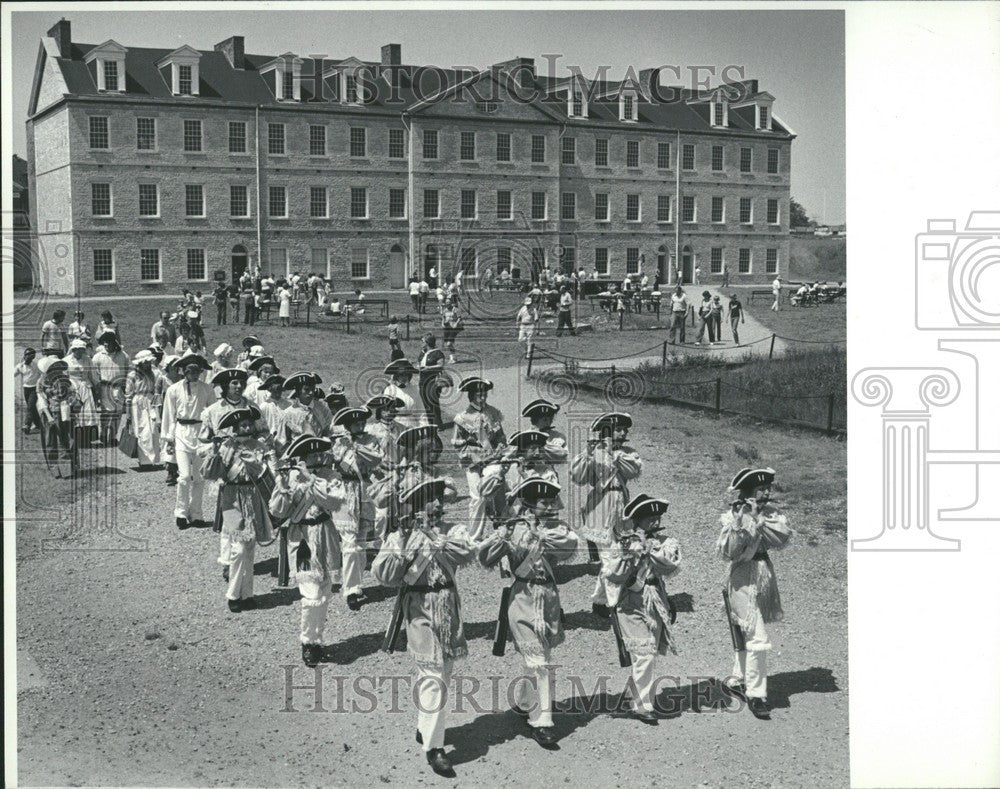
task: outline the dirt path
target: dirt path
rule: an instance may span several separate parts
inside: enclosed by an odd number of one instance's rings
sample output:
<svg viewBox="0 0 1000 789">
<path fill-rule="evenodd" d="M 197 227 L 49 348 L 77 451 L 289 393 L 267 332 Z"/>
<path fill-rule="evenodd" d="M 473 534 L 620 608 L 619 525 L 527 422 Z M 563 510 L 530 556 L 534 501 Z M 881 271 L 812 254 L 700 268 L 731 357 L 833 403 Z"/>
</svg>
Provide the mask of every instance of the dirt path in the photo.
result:
<svg viewBox="0 0 1000 789">
<path fill-rule="evenodd" d="M 315 710 L 315 675 L 302 667 L 297 640 L 299 608 L 295 591 L 274 590 L 275 546 L 257 551 L 256 591 L 263 609 L 234 616 L 225 609 L 215 534 L 208 530 L 177 531 L 170 516 L 174 490 L 163 485 L 163 472 L 138 473 L 111 452 L 99 487 L 85 493 L 86 507 L 18 525 L 18 643 L 23 683 L 18 695 L 19 777 L 24 785 L 437 785 L 413 739 L 416 712 L 407 688 L 414 666 L 406 653 L 387 656 L 377 651 L 393 602 L 389 590 L 370 589 L 371 602 L 355 615 L 338 598 L 329 612 L 321 710 Z M 718 599 L 724 567 L 712 549 L 725 483 L 736 460 L 702 454 L 701 418 L 667 407 L 640 409 L 647 419 L 633 439 L 646 464 L 637 489 L 671 499 L 669 521 L 684 551 L 684 570 L 670 588 L 682 603 L 676 634 L 681 654 L 662 661 L 664 719 L 654 728 L 610 713 L 625 683 L 607 624 L 589 614 L 593 568 L 580 564 L 565 569 L 561 593 L 567 620 L 567 642 L 556 650 L 559 752 L 547 753 L 523 736 L 523 726 L 504 701 L 505 683 L 520 673 L 521 662 L 512 648 L 503 659 L 491 656 L 490 642 L 501 583 L 497 576 L 470 568 L 459 576 L 471 656 L 458 667 L 468 693 L 476 677 L 483 685 L 451 718 L 447 744 L 462 782 L 487 785 L 616 785 L 667 781 L 680 786 L 847 785 L 847 731 L 846 562 L 843 536 L 791 519 L 805 533 L 775 559 L 788 621 L 773 628 L 771 696 L 775 720 L 760 724 L 745 710 L 726 710 L 708 679 L 727 674 L 733 658 Z M 506 414 L 510 433 L 522 405 L 542 393 L 515 367 L 481 371 L 498 384 L 492 400 Z M 570 394 L 558 424 L 579 431 L 607 404 Z M 721 451 L 746 427 L 725 419 L 703 423 Z M 466 510 L 464 498 L 449 511 L 454 518 Z M 74 542 L 59 540 L 75 522 Z M 377 704 L 365 695 L 380 682 Z M 396 705 L 389 690 L 394 681 L 401 690 Z M 459 364 L 456 375 L 479 372 Z M 42 550 L 42 537 L 57 540 Z"/>
</svg>

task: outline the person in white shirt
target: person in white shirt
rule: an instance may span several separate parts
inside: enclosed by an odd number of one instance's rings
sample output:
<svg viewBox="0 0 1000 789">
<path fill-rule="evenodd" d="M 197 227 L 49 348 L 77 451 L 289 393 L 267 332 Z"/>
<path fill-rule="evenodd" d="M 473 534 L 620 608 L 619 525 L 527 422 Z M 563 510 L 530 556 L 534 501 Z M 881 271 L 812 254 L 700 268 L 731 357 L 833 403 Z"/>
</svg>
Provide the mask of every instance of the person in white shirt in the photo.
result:
<svg viewBox="0 0 1000 789">
<path fill-rule="evenodd" d="M 431 288 L 436 288 L 438 284 L 438 275 L 436 267 L 432 266 L 429 270 L 427 276 L 428 283 Z"/>
<path fill-rule="evenodd" d="M 75 314 L 75 320 L 67 327 L 67 336 L 71 342 L 76 339 L 82 339 L 87 343 L 94 336 L 89 326 L 85 321 L 84 312 L 78 310 Z"/>
<path fill-rule="evenodd" d="M 14 373 L 15 378 L 20 377 L 25 408 L 22 431 L 26 434 L 32 432 L 33 427 L 37 427 L 40 432 L 42 426 L 37 409 L 37 385 L 41 375 L 38 369 L 36 361 L 36 352 L 34 348 L 29 347 L 24 350 L 21 362 L 16 365 Z"/>
<path fill-rule="evenodd" d="M 518 329 L 518 343 L 522 342 L 526 344 L 525 351 L 526 356 L 530 354 L 540 317 L 539 311 L 535 305 L 535 301 L 530 296 L 525 298 L 524 302 L 517 315 L 516 321 Z"/>
<path fill-rule="evenodd" d="M 419 284 L 420 302 L 420 313 L 426 312 L 426 306 L 430 290 L 430 285 L 426 279 L 422 279 Z"/>
<path fill-rule="evenodd" d="M 575 330 L 572 321 L 572 311 L 574 300 L 567 285 L 561 286 L 561 294 L 559 299 L 558 322 L 556 336 L 561 336 L 564 328 L 568 329 L 571 336 L 575 336 Z"/>
<path fill-rule="evenodd" d="M 776 312 L 779 311 L 779 305 L 782 285 L 780 277 L 776 277 L 772 283 L 772 292 L 774 299 L 771 310 Z"/>
<path fill-rule="evenodd" d="M 419 314 L 421 312 L 420 305 L 420 282 L 415 278 L 411 278 L 409 284 L 409 296 L 410 296 L 414 311 Z"/>
<path fill-rule="evenodd" d="M 405 359 L 397 359 L 385 367 L 384 374 L 390 376 L 391 383 L 384 388 L 382 394 L 399 400 L 404 404 L 398 411 L 396 419 L 404 428 L 419 427 L 428 423 L 422 408 L 418 407 L 408 388 L 410 382 L 418 370 L 412 363 Z"/>
<path fill-rule="evenodd" d="M 461 296 L 463 285 L 464 272 L 462 269 L 458 269 L 454 276 L 454 280 L 455 288 L 457 295 Z"/>
</svg>

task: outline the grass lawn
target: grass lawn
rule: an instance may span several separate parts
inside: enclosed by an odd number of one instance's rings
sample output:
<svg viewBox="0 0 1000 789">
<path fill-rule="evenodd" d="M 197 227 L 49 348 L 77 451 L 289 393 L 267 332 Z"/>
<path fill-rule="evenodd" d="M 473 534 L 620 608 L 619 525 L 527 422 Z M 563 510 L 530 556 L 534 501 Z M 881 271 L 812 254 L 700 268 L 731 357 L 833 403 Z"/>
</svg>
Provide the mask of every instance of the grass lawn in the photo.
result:
<svg viewBox="0 0 1000 789">
<path fill-rule="evenodd" d="M 805 340 L 812 342 L 832 342 L 846 340 L 846 305 L 844 301 L 808 307 L 794 307 L 784 302 L 776 313 L 769 309 L 770 304 L 758 298 L 755 304 L 747 306 L 747 312 L 773 332 L 783 338 Z M 789 343 L 789 347 L 794 347 L 794 343 Z"/>
</svg>

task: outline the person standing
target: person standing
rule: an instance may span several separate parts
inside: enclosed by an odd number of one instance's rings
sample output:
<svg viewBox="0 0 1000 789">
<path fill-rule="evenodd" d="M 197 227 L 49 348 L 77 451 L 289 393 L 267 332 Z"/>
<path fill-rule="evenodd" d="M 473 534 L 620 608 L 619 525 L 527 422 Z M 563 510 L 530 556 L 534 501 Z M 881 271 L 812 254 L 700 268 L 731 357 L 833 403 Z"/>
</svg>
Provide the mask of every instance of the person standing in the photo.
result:
<svg viewBox="0 0 1000 789">
<path fill-rule="evenodd" d="M 560 410 L 559 405 L 543 399 L 536 399 L 525 406 L 522 411 L 522 416 L 530 420 L 533 429 L 544 434 L 546 438 L 543 455 L 546 461 L 551 465 L 561 465 L 567 462 L 568 454 L 567 441 L 565 435 L 553 426 L 555 414 Z"/>
<path fill-rule="evenodd" d="M 420 303 L 421 299 L 420 294 L 420 284 L 418 280 L 411 277 L 408 288 L 414 312 L 418 314 L 421 314 Z"/>
<path fill-rule="evenodd" d="M 533 477 L 524 480 L 511 493 L 521 504 L 521 516 L 504 524 L 478 546 L 477 555 L 484 568 L 497 567 L 505 558 L 512 569 L 513 580 L 510 590 L 507 611 L 510 635 L 525 664 L 525 675 L 517 685 L 517 699 L 513 710 L 525 719 L 532 737 L 545 749 L 557 748 L 552 722 L 554 675 L 551 651 L 565 641 L 562 625 L 560 597 L 553 570 L 555 564 L 571 557 L 576 551 L 578 538 L 558 516 L 560 486 L 554 482 Z"/>
<path fill-rule="evenodd" d="M 426 313 L 427 307 L 427 303 L 430 291 L 430 285 L 426 279 L 422 279 L 419 283 L 419 312 L 422 314 Z"/>
<path fill-rule="evenodd" d="M 677 284 L 674 292 L 671 296 L 671 321 L 669 335 L 669 340 L 671 344 L 676 344 L 677 337 L 679 336 L 681 345 L 686 342 L 686 320 L 689 308 L 686 295 L 681 285 Z"/>
<path fill-rule="evenodd" d="M 400 358 L 406 357 L 401 348 L 399 324 L 399 319 L 397 315 L 392 315 L 387 326 L 387 333 L 390 350 L 390 361 Z"/>
<path fill-rule="evenodd" d="M 270 499 L 270 513 L 277 521 L 288 521 L 288 559 L 291 575 L 298 587 L 301 601 L 300 636 L 303 661 L 307 667 L 315 667 L 321 659 L 328 607 L 333 595 L 332 586 L 341 568 L 341 554 L 337 523 L 350 521 L 346 511 L 346 493 L 343 483 L 329 465 L 330 440 L 322 437 L 301 436 L 288 446 L 283 456 L 276 484 Z"/>
<path fill-rule="evenodd" d="M 329 437 L 331 433 L 333 417 L 325 401 L 316 396 L 316 387 L 322 383 L 320 376 L 314 372 L 297 372 L 287 378 L 284 385 L 285 390 L 290 392 L 291 405 L 284 411 L 284 419 L 287 431 L 287 440 L 289 444 L 300 435 L 311 435 L 323 437 Z"/>
<path fill-rule="evenodd" d="M 703 299 L 698 309 L 699 323 L 699 329 L 695 345 L 701 345 L 707 328 L 710 344 L 714 344 L 714 328 L 710 320 L 712 299 L 709 291 L 704 291 L 702 295 Z"/>
<path fill-rule="evenodd" d="M 119 338 L 119 343 L 121 343 L 121 337 L 118 323 L 114 319 L 110 310 L 105 310 L 100 313 L 102 319 L 98 324 L 95 336 L 99 336 L 108 332 L 114 332 Z"/>
<path fill-rule="evenodd" d="M 42 426 L 37 407 L 37 386 L 41 376 L 36 361 L 36 352 L 34 348 L 29 347 L 24 350 L 21 361 L 15 366 L 14 376 L 21 379 L 21 386 L 24 403 L 24 414 L 22 432 L 29 435 L 36 426 L 40 432 Z"/>
<path fill-rule="evenodd" d="M 487 403 L 488 393 L 493 387 L 493 383 L 476 375 L 463 380 L 459 385 L 459 391 L 467 393 L 469 404 L 466 410 L 454 416 L 454 430 L 451 442 L 454 449 L 458 451 L 459 461 L 466 472 L 469 494 L 469 532 L 473 539 L 480 540 L 485 536 L 488 516 L 488 488 L 497 483 L 490 483 L 484 492 L 484 483 L 491 478 L 502 478 L 503 466 L 499 463 L 508 442 L 502 425 L 503 417 L 499 410 Z M 503 513 L 493 512 L 494 518 Z"/>
<path fill-rule="evenodd" d="M 384 369 L 384 374 L 390 376 L 390 382 L 383 390 L 382 394 L 395 398 L 403 403 L 397 416 L 398 420 L 403 427 L 412 427 L 424 425 L 428 417 L 418 409 L 414 397 L 406 390 L 413 376 L 419 372 L 407 359 L 401 359 L 389 363 Z"/>
<path fill-rule="evenodd" d="M 67 375 L 74 384 L 85 412 L 98 415 L 97 403 L 100 396 L 99 382 L 91 359 L 88 355 L 87 343 L 82 339 L 75 339 L 70 342 L 70 350 L 64 360 L 67 364 Z M 98 431 L 95 419 L 95 426 L 80 435 L 86 445 L 98 437 Z"/>
<path fill-rule="evenodd" d="M 230 435 L 214 439 L 211 443 L 204 467 L 205 479 L 220 481 L 217 507 L 221 512 L 222 539 L 229 541 L 227 603 L 229 610 L 236 613 L 257 607 L 253 592 L 255 546 L 259 542 L 267 542 L 273 539 L 273 529 L 262 477 L 268 472 L 273 476 L 277 470 L 273 446 L 256 429 L 260 419 L 260 411 L 251 406 L 233 410 L 224 416 L 219 423 L 220 429 L 233 431 Z"/>
<path fill-rule="evenodd" d="M 290 315 L 292 295 L 292 291 L 288 288 L 284 286 L 279 286 L 277 293 L 277 297 L 279 302 L 279 324 L 282 326 L 290 326 Z"/>
<path fill-rule="evenodd" d="M 43 356 L 54 356 L 62 359 L 68 352 L 69 341 L 66 329 L 62 326 L 66 313 L 62 309 L 54 311 L 51 319 L 43 323 L 41 330 L 41 347 Z"/>
<path fill-rule="evenodd" d="M 723 266 L 722 273 L 722 278 L 721 287 L 725 288 L 729 287 L 730 281 L 730 274 L 728 268 L 725 266 Z"/>
<path fill-rule="evenodd" d="M 200 376 L 211 367 L 205 358 L 196 354 L 188 354 L 174 363 L 176 368 L 182 371 L 183 379 L 167 387 L 163 406 L 162 437 L 177 466 L 177 485 L 174 514 L 177 527 L 182 529 L 203 524 L 203 504 L 204 478 L 202 474 L 199 435 L 202 425 L 202 414 L 216 399 L 213 385 L 200 380 Z"/>
<path fill-rule="evenodd" d="M 572 311 L 574 301 L 568 286 L 562 285 L 558 311 L 558 323 L 556 336 L 561 336 L 564 328 L 568 329 L 571 336 L 575 336 L 575 331 L 572 320 Z"/>
<path fill-rule="evenodd" d="M 229 298 L 227 287 L 223 281 L 218 281 L 215 288 L 213 295 L 214 304 L 216 309 L 216 316 L 217 326 L 227 324 L 228 298 Z"/>
<path fill-rule="evenodd" d="M 540 314 L 532 298 L 526 297 L 516 317 L 516 322 L 518 329 L 518 343 L 525 342 L 525 358 L 531 355 L 534 339 L 540 319 Z"/>
<path fill-rule="evenodd" d="M 772 283 L 772 293 L 774 297 L 773 303 L 771 306 L 771 310 L 776 312 L 779 311 L 779 306 L 782 289 L 782 285 L 780 277 L 776 277 Z"/>
<path fill-rule="evenodd" d="M 145 349 L 138 352 L 132 360 L 133 368 L 127 375 L 125 387 L 125 408 L 131 419 L 132 428 L 138 442 L 138 458 L 140 471 L 150 465 L 160 465 L 160 404 L 156 397 L 156 392 L 159 374 L 152 366 L 155 358 L 149 350 Z"/>
<path fill-rule="evenodd" d="M 436 268 L 433 264 L 429 269 L 427 273 L 427 281 L 430 288 L 436 289 L 438 285 L 438 273 Z"/>
<path fill-rule="evenodd" d="M 450 302 L 446 303 L 442 310 L 442 326 L 444 345 L 449 354 L 449 362 L 453 364 L 456 363 L 455 351 L 455 341 L 462 328 L 462 320 L 456 298 Z"/>
<path fill-rule="evenodd" d="M 85 316 L 83 311 L 77 310 L 75 313 L 75 320 L 67 327 L 67 337 L 70 342 L 76 339 L 80 339 L 88 342 L 94 336 L 85 320 Z"/>
<path fill-rule="evenodd" d="M 742 304 L 737 294 L 733 293 L 730 297 L 728 308 L 728 316 L 733 336 L 733 340 L 736 345 L 740 344 L 738 329 L 739 324 L 745 323 L 745 318 Z"/>
<path fill-rule="evenodd" d="M 722 344 L 721 325 L 723 307 L 721 303 L 721 296 L 715 295 L 712 299 L 709 315 L 709 333 L 712 344 Z"/>
<path fill-rule="evenodd" d="M 629 498 L 627 484 L 641 475 L 642 463 L 637 452 L 626 444 L 627 434 L 633 423 L 629 414 L 611 411 L 598 417 L 592 422 L 591 431 L 595 437 L 588 441 L 586 450 L 575 457 L 570 465 L 570 477 L 574 483 L 588 489 L 581 511 L 582 524 L 578 534 L 597 545 L 603 569 L 611 560 L 610 549 L 615 531 L 620 528 L 623 517 L 623 509 Z M 608 618 L 607 595 L 604 576 L 599 575 L 592 596 L 592 612 L 603 618 Z"/>
<path fill-rule="evenodd" d="M 432 479 L 417 484 L 400 494 L 401 513 L 372 565 L 372 574 L 382 585 L 401 588 L 399 604 L 405 618 L 408 651 L 418 664 L 416 686 L 418 713 L 416 740 L 422 746 L 431 769 L 441 776 L 454 777 L 454 770 L 444 750 L 449 685 L 455 662 L 468 654 L 456 580 L 457 569 L 475 560 L 475 548 L 464 525 L 450 527 L 441 520 L 444 479 Z"/>
<path fill-rule="evenodd" d="M 680 547 L 676 539 L 668 537 L 660 530 L 661 518 L 669 506 L 669 502 L 639 494 L 623 510 L 625 520 L 616 531 L 607 562 L 602 572 L 608 591 L 608 600 L 612 607 L 611 615 L 617 617 L 622 639 L 632 661 L 632 683 L 636 692 L 631 700 L 633 716 L 647 724 L 656 725 L 654 688 L 659 675 L 656 669 L 657 658 L 677 651 L 669 627 L 675 620 L 676 614 L 667 594 L 664 580 L 678 572 L 681 561 Z"/>
<path fill-rule="evenodd" d="M 366 430 L 378 443 L 381 459 L 380 467 L 378 473 L 373 475 L 375 479 L 369 489 L 369 493 L 374 505 L 374 532 L 376 540 L 381 541 L 387 533 L 390 514 L 388 505 L 391 501 L 393 495 L 385 495 L 393 490 L 400 460 L 397 440 L 404 430 L 396 420 L 397 409 L 402 403 L 397 399 L 383 395 L 376 395 L 368 400 L 364 406 L 373 414 L 373 420 L 367 425 Z"/>
<path fill-rule="evenodd" d="M 435 335 L 429 332 L 423 335 L 423 348 L 419 364 L 419 382 L 420 396 L 429 421 L 439 429 L 443 428 L 443 421 L 440 404 L 440 395 L 442 387 L 446 382 L 442 380 L 444 376 L 445 355 L 437 346 Z"/>
<path fill-rule="evenodd" d="M 291 405 L 291 401 L 284 396 L 284 387 L 286 379 L 278 374 L 272 374 L 263 380 L 256 393 L 256 402 L 274 442 L 276 452 L 283 452 L 287 447 L 286 441 L 287 433 L 285 422 L 284 413 Z"/>
</svg>

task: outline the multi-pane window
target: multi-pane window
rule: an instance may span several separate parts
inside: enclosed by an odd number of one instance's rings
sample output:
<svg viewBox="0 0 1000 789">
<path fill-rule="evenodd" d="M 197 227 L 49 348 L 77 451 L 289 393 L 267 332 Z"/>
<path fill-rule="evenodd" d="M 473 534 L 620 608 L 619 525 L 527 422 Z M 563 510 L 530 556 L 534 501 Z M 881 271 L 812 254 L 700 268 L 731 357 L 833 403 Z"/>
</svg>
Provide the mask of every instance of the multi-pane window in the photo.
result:
<svg viewBox="0 0 1000 789">
<path fill-rule="evenodd" d="M 531 163 L 545 163 L 545 150 L 546 148 L 544 135 L 532 135 L 531 148 Z"/>
<path fill-rule="evenodd" d="M 402 188 L 390 188 L 389 193 L 389 217 L 393 219 L 401 219 L 406 217 L 406 190 Z"/>
<path fill-rule="evenodd" d="M 640 146 L 639 141 L 631 140 L 626 141 L 626 166 L 629 168 L 635 168 L 639 167 L 640 157 Z"/>
<path fill-rule="evenodd" d="M 282 155 L 285 154 L 285 128 L 284 124 L 278 123 L 268 123 L 268 154 Z"/>
<path fill-rule="evenodd" d="M 602 138 L 597 138 L 595 141 L 595 166 L 602 167 L 608 166 L 608 155 L 609 143 L 608 139 Z"/>
<path fill-rule="evenodd" d="M 752 166 L 752 148 L 748 147 L 742 147 L 740 150 L 740 172 L 747 173 L 751 172 Z"/>
<path fill-rule="evenodd" d="M 113 254 L 111 249 L 93 249 L 93 278 L 95 282 L 114 282 L 114 273 Z"/>
<path fill-rule="evenodd" d="M 671 199 L 669 195 L 658 195 L 657 202 L 657 222 L 671 222 Z"/>
<path fill-rule="evenodd" d="M 270 217 L 277 218 L 283 218 L 287 217 L 287 199 L 286 188 L 283 186 L 270 186 L 268 194 L 268 213 Z"/>
<path fill-rule="evenodd" d="M 476 140 L 474 131 L 462 131 L 460 138 L 460 159 L 464 161 L 474 161 L 476 157 Z"/>
<path fill-rule="evenodd" d="M 739 248 L 738 267 L 738 272 L 741 274 L 750 274 L 752 270 L 751 251 L 749 248 Z"/>
<path fill-rule="evenodd" d="M 595 199 L 595 221 L 607 221 L 609 218 L 609 197 L 608 193 L 595 193 L 594 197 Z"/>
<path fill-rule="evenodd" d="M 185 186 L 185 216 L 190 217 L 201 217 L 205 216 L 204 194 L 204 189 L 202 185 L 198 184 L 189 184 Z"/>
<path fill-rule="evenodd" d="M 657 167 L 660 169 L 669 169 L 671 165 L 670 160 L 670 144 L 661 142 L 657 146 Z"/>
<path fill-rule="evenodd" d="M 228 125 L 229 152 L 242 154 L 247 152 L 247 142 L 246 123 L 239 121 L 235 122 L 231 121 Z"/>
<path fill-rule="evenodd" d="M 311 248 L 311 270 L 321 275 L 329 276 L 329 250 L 325 248 Z"/>
<path fill-rule="evenodd" d="M 609 268 L 608 249 L 605 247 L 595 247 L 594 268 L 598 275 L 607 275 L 609 272 Z"/>
<path fill-rule="evenodd" d="M 89 147 L 92 149 L 107 149 L 110 147 L 109 142 L 109 118 L 101 116 L 91 116 L 89 119 Z"/>
<path fill-rule="evenodd" d="M 156 281 L 160 280 L 160 257 L 158 249 L 140 249 L 140 280 L 145 281 Z"/>
<path fill-rule="evenodd" d="M 326 156 L 326 127 L 322 125 L 310 125 L 309 142 L 310 156 Z"/>
<path fill-rule="evenodd" d="M 562 155 L 561 160 L 562 164 L 569 165 L 575 164 L 576 158 L 576 139 L 571 137 L 563 137 L 562 142 Z"/>
<path fill-rule="evenodd" d="M 740 198 L 740 223 L 747 224 L 752 223 L 752 198 L 742 197 L 744 198 Z"/>
<path fill-rule="evenodd" d="M 623 98 L 623 112 L 624 120 L 635 120 L 635 98 L 631 95 L 625 95 Z"/>
<path fill-rule="evenodd" d="M 640 194 L 626 194 L 626 221 L 639 221 L 641 217 L 641 209 Z"/>
<path fill-rule="evenodd" d="M 423 158 L 433 160 L 438 158 L 438 134 L 437 130 L 430 129 L 423 131 Z"/>
<path fill-rule="evenodd" d="M 770 125 L 769 120 L 769 108 L 766 106 L 760 106 L 759 111 L 760 129 L 768 129 Z"/>
<path fill-rule="evenodd" d="M 352 127 L 350 130 L 350 157 L 364 157 L 367 155 L 366 150 L 366 129 L 362 127 Z"/>
<path fill-rule="evenodd" d="M 439 218 L 439 194 L 437 189 L 425 189 L 423 195 L 423 214 L 424 218 Z"/>
<path fill-rule="evenodd" d="M 404 130 L 400 129 L 388 129 L 388 156 L 392 159 L 402 159 L 406 157 Z"/>
<path fill-rule="evenodd" d="M 202 125 L 200 120 L 184 120 L 183 125 L 183 150 L 186 152 L 198 152 L 202 151 Z"/>
<path fill-rule="evenodd" d="M 682 169 L 689 171 L 694 170 L 696 166 L 695 155 L 695 144 L 684 144 L 682 150 Z"/>
<path fill-rule="evenodd" d="M 356 247 L 351 249 L 351 279 L 369 279 L 369 259 L 367 247 Z"/>
<path fill-rule="evenodd" d="M 136 144 L 138 150 L 156 150 L 156 123 L 155 118 L 143 118 L 141 117 L 136 119 Z"/>
<path fill-rule="evenodd" d="M 158 186 L 155 184 L 139 184 L 138 188 L 139 202 L 139 215 L 145 217 L 155 217 L 159 215 Z"/>
<path fill-rule="evenodd" d="M 721 274 L 723 267 L 723 248 L 719 247 L 713 247 L 710 251 L 710 274 Z"/>
<path fill-rule="evenodd" d="M 206 280 L 206 265 L 205 250 L 200 248 L 194 249 L 187 249 L 187 280 Z"/>
<path fill-rule="evenodd" d="M 294 72 L 290 70 L 286 70 L 282 72 L 282 98 L 286 100 L 292 100 L 294 97 Z"/>
<path fill-rule="evenodd" d="M 571 192 L 565 192 L 561 194 L 560 213 L 561 219 L 566 220 L 574 220 L 576 217 L 576 194 Z"/>
<path fill-rule="evenodd" d="M 178 91 L 179 95 L 192 95 L 192 66 L 188 65 L 178 65 Z"/>
<path fill-rule="evenodd" d="M 498 247 L 496 256 L 497 260 L 497 268 L 499 272 L 505 269 L 509 270 L 511 265 L 511 247 Z"/>
<path fill-rule="evenodd" d="M 690 223 L 696 221 L 696 205 L 694 196 L 682 196 L 682 222 Z"/>
<path fill-rule="evenodd" d="M 640 250 L 636 247 L 628 247 L 626 250 L 626 273 L 634 275 L 639 273 L 639 258 Z"/>
<path fill-rule="evenodd" d="M 572 109 L 571 114 L 575 117 L 579 117 L 583 115 L 583 99 L 582 94 L 574 90 L 572 94 Z"/>
<path fill-rule="evenodd" d="M 104 63 L 104 89 L 107 91 L 118 91 L 118 81 L 119 77 L 118 72 L 118 61 L 106 60 Z"/>
<path fill-rule="evenodd" d="M 507 162 L 511 161 L 511 137 L 510 133 L 497 133 L 496 142 L 496 159 L 500 162 Z"/>
<path fill-rule="evenodd" d="M 463 190 L 461 192 L 460 210 L 462 219 L 475 219 L 477 212 L 477 196 L 475 190 Z"/>
<path fill-rule="evenodd" d="M 720 223 L 724 222 L 724 197 L 712 197 L 711 220 L 714 223 Z"/>
<path fill-rule="evenodd" d="M 326 218 L 328 214 L 328 200 L 326 187 L 318 187 L 314 186 L 310 188 L 310 218 Z"/>
<path fill-rule="evenodd" d="M 246 185 L 230 185 L 230 217 L 246 217 L 249 215 L 248 190 Z"/>
<path fill-rule="evenodd" d="M 350 196 L 350 218 L 368 218 L 368 205 L 367 188 L 363 187 L 351 187 Z"/>
<path fill-rule="evenodd" d="M 355 76 L 348 73 L 345 77 L 345 99 L 347 103 L 357 104 L 359 100 L 359 96 L 357 88 L 357 81 Z"/>
<path fill-rule="evenodd" d="M 532 192 L 531 201 L 531 218 L 534 220 L 542 220 L 546 219 L 547 211 L 547 203 L 546 192 L 537 192 Z"/>
<path fill-rule="evenodd" d="M 767 165 L 767 170 L 768 174 L 777 174 L 779 171 L 779 148 L 768 148 Z"/>
<path fill-rule="evenodd" d="M 111 187 L 110 183 L 92 183 L 92 216 L 112 216 L 112 208 Z"/>
<path fill-rule="evenodd" d="M 510 190 L 497 190 L 497 219 L 502 220 L 508 220 L 512 218 L 512 194 Z"/>
<path fill-rule="evenodd" d="M 724 170 L 724 147 L 720 145 L 716 145 L 712 147 L 712 166 L 711 164 L 712 171 L 718 172 Z"/>
<path fill-rule="evenodd" d="M 460 266 L 462 271 L 466 274 L 475 275 L 477 271 L 477 255 L 475 249 L 463 248 L 460 254 Z"/>
<path fill-rule="evenodd" d="M 767 274 L 778 274 L 778 250 L 775 248 L 770 248 L 766 250 L 766 260 L 765 262 Z"/>
<path fill-rule="evenodd" d="M 768 199 L 767 204 L 767 224 L 775 225 L 779 223 L 779 203 L 777 199 Z"/>
<path fill-rule="evenodd" d="M 712 124 L 715 126 L 720 126 L 724 125 L 724 105 L 720 102 L 712 102 L 713 116 Z"/>
</svg>

